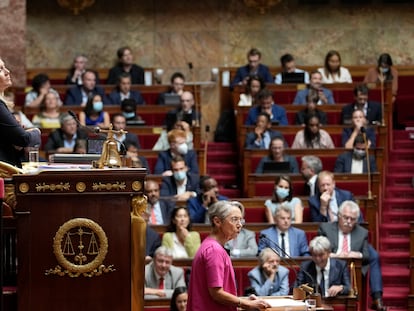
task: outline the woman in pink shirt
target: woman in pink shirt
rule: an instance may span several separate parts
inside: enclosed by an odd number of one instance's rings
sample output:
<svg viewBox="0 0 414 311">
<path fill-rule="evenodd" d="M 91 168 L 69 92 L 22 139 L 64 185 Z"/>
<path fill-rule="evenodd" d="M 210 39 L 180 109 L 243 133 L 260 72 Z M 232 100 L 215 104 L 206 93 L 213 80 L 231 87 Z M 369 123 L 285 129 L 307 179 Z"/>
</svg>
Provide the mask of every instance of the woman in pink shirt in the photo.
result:
<svg viewBox="0 0 414 311">
<path fill-rule="evenodd" d="M 199 310 L 230 311 L 235 311 L 239 308 L 248 309 L 264 309 L 270 307 L 268 303 L 260 299 L 253 295 L 246 299 L 239 298 L 237 295 L 234 271 L 230 257 L 224 248 L 224 244 L 228 241 L 237 237 L 244 224 L 243 214 L 244 208 L 239 202 L 220 201 L 210 206 L 208 212 L 211 225 L 212 226 L 210 235 L 204 239 L 193 260 L 189 286 L 187 310 L 195 311 Z"/>
</svg>

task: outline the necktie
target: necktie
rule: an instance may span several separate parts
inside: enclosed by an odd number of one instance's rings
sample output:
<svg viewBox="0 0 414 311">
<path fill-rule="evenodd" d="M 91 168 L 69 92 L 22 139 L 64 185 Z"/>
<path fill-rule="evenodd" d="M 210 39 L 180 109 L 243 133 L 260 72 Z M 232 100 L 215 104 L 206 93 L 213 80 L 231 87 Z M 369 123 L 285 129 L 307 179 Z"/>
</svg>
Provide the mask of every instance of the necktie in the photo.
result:
<svg viewBox="0 0 414 311">
<path fill-rule="evenodd" d="M 164 289 L 164 278 L 161 277 L 159 280 L 159 287 L 157 288 L 161 289 Z"/>
<path fill-rule="evenodd" d="M 280 232 L 281 238 L 281 246 L 283 253 L 281 257 L 285 257 L 286 252 L 285 243 L 285 234 L 283 231 L 281 234 Z"/>
<path fill-rule="evenodd" d="M 325 269 L 321 269 L 321 278 L 320 282 L 321 296 L 324 297 L 325 295 Z"/>
<path fill-rule="evenodd" d="M 344 253 L 348 253 L 348 247 L 349 249 L 348 242 L 348 234 L 344 234 L 343 236 L 343 240 L 342 251 Z"/>
<path fill-rule="evenodd" d="M 155 209 L 153 205 L 151 207 L 151 224 L 155 224 L 157 223 L 155 213 Z"/>
</svg>

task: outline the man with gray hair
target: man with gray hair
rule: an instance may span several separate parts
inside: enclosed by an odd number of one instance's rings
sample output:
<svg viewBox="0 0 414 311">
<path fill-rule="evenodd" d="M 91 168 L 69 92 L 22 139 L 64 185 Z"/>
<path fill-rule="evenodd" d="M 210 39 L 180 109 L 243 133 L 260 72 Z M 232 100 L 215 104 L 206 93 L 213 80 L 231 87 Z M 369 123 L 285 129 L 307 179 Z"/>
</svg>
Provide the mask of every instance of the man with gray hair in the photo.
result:
<svg viewBox="0 0 414 311">
<path fill-rule="evenodd" d="M 369 267 L 370 271 L 369 277 L 372 300 L 373 302 L 371 308 L 375 310 L 386 310 L 382 300 L 382 295 L 383 291 L 380 261 L 378 254 L 368 243 L 368 231 L 357 223 L 361 213 L 358 204 L 353 201 L 347 200 L 340 205 L 338 212 L 338 221 L 332 222 L 321 223 L 317 234 L 327 237 L 331 244 L 331 257 L 348 258 L 362 258 L 363 263 L 362 272 L 365 276 Z"/>
<path fill-rule="evenodd" d="M 333 297 L 339 295 L 346 295 L 349 293 L 350 285 L 350 277 L 346 261 L 345 261 L 330 257 L 331 251 L 331 246 L 329 240 L 325 237 L 321 236 L 317 236 L 310 242 L 309 247 L 312 258 L 313 259 L 302 263 L 296 281 L 295 286 L 299 286 L 306 283 L 315 289 L 316 292 L 320 292 L 322 297 Z"/>
<path fill-rule="evenodd" d="M 283 296 L 289 294 L 289 269 L 280 265 L 280 256 L 270 248 L 264 248 L 260 253 L 258 257 L 259 265 L 248 272 L 248 276 L 252 287 L 258 296 Z"/>
<path fill-rule="evenodd" d="M 318 174 L 322 171 L 323 167 L 322 162 L 319 157 L 311 155 L 306 155 L 301 158 L 302 161 L 301 166 L 301 173 L 306 182 L 305 185 L 305 194 L 311 196 L 319 194 L 318 181 Z"/>
<path fill-rule="evenodd" d="M 173 292 L 175 288 L 183 286 L 185 287 L 184 272 L 182 268 L 179 268 L 172 265 L 173 256 L 172 255 L 172 251 L 164 246 L 160 246 L 155 252 L 153 261 L 145 266 L 145 285 L 144 292 L 145 298 L 171 298 Z"/>
</svg>

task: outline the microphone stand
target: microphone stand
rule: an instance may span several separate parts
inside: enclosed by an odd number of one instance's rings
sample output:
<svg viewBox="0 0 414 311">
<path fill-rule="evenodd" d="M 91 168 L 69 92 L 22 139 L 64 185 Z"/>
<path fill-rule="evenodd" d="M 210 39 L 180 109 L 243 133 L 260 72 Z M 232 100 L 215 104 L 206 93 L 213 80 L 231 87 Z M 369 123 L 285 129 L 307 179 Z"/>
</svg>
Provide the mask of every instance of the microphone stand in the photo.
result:
<svg viewBox="0 0 414 311">
<path fill-rule="evenodd" d="M 372 200 L 371 183 L 371 178 L 370 163 L 369 150 L 368 143 L 366 135 L 366 129 L 363 127 L 362 126 L 360 130 L 363 136 L 365 147 L 366 156 L 367 174 L 368 175 L 367 179 L 368 187 L 368 199 Z"/>
<path fill-rule="evenodd" d="M 382 118 L 381 125 L 384 126 L 385 126 L 384 112 L 385 112 L 384 105 L 384 85 L 385 77 L 384 75 L 380 70 L 378 78 L 380 82 L 381 96 L 381 106 Z"/>
<path fill-rule="evenodd" d="M 272 240 L 268 238 L 264 233 L 259 236 L 266 241 L 268 245 L 266 246 L 268 247 L 279 256 L 281 260 L 289 266 L 294 272 L 297 280 L 297 273 L 295 267 L 288 261 L 291 261 L 294 265 L 299 267 L 299 271 L 301 271 L 312 281 L 313 288 L 310 288 L 307 284 L 300 285 L 298 288 L 309 293 L 311 297 L 317 301 L 317 306 L 322 306 L 321 296 L 318 291 L 318 285 L 312 275 L 308 272 L 300 268 L 300 266 L 296 260 L 295 260 L 284 250 L 276 243 Z M 296 300 L 305 300 L 302 296 L 301 298 L 296 298 Z M 312 292 L 314 287 L 315 293 Z M 272 247 L 272 245 L 276 247 L 276 249 Z M 280 256 L 281 253 L 284 256 Z M 295 300 L 295 293 L 294 295 L 293 294 Z M 294 288 L 294 292 L 295 290 L 296 288 Z"/>
</svg>

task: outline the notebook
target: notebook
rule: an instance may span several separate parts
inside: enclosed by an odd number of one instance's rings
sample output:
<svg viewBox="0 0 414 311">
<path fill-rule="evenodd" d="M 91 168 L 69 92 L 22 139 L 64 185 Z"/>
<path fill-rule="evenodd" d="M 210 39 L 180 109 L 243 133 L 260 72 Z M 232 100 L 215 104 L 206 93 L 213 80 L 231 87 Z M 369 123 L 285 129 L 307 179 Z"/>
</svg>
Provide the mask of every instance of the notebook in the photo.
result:
<svg viewBox="0 0 414 311">
<path fill-rule="evenodd" d="M 298 73 L 294 72 L 290 73 L 286 72 L 282 72 L 282 84 L 286 84 L 290 83 L 295 84 L 305 83 L 305 73 Z"/>
<path fill-rule="evenodd" d="M 290 173 L 290 166 L 289 162 L 275 162 L 272 161 L 268 162 L 264 162 L 263 169 L 263 173 L 269 174 L 282 173 Z"/>
</svg>

